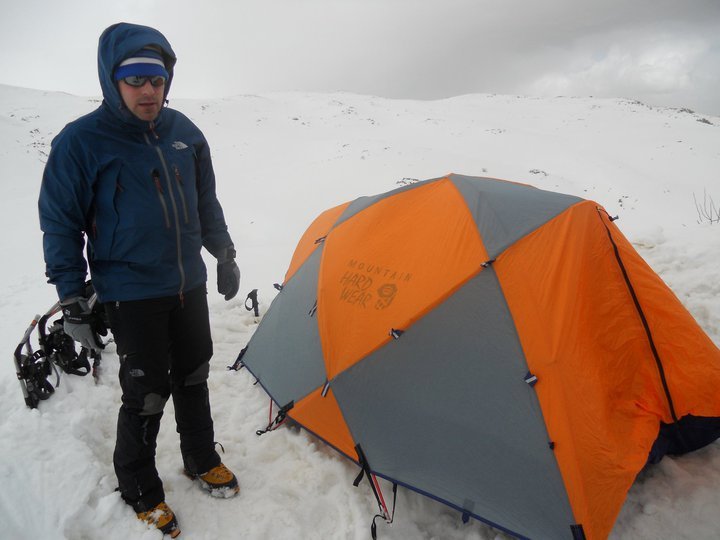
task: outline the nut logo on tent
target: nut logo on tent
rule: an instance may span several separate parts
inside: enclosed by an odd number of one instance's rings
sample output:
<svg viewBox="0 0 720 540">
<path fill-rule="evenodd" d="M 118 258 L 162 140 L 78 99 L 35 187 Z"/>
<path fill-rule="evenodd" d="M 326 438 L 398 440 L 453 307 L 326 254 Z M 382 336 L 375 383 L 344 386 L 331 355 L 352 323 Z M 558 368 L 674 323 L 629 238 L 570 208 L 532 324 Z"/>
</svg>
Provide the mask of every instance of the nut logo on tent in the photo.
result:
<svg viewBox="0 0 720 540">
<path fill-rule="evenodd" d="M 379 287 L 377 291 L 379 298 L 375 304 L 375 309 L 384 309 L 388 307 L 393 301 L 398 290 L 398 287 L 393 283 L 386 283 Z"/>
</svg>

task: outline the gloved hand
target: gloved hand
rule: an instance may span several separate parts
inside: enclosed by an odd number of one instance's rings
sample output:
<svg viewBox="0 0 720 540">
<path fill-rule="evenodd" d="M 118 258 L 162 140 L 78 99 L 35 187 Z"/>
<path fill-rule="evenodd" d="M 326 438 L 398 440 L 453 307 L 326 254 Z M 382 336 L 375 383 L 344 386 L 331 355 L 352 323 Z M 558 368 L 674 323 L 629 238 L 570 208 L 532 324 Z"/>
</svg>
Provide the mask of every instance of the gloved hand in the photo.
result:
<svg viewBox="0 0 720 540">
<path fill-rule="evenodd" d="M 219 293 L 223 295 L 226 301 L 232 299 L 237 293 L 239 289 L 240 277 L 240 271 L 234 259 L 236 254 L 233 246 L 229 246 L 218 259 L 217 272 L 217 288 Z"/>
<path fill-rule="evenodd" d="M 100 352 L 104 347 L 95 329 L 93 324 L 95 317 L 91 309 L 88 305 L 87 299 L 79 296 L 66 299 L 61 302 L 63 317 L 63 329 L 66 334 L 86 348 Z"/>
</svg>

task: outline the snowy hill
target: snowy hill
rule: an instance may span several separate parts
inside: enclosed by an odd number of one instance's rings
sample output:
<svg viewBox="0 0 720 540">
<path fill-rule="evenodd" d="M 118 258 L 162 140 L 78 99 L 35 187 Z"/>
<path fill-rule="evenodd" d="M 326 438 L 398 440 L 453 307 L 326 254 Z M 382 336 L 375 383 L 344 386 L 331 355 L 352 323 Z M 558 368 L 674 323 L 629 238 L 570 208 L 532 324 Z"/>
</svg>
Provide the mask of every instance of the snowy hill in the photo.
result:
<svg viewBox="0 0 720 540">
<path fill-rule="evenodd" d="M 697 212 L 696 201 L 720 204 L 720 119 L 683 110 L 651 108 L 635 101 L 474 95 L 430 102 L 393 100 L 347 94 L 287 94 L 237 96 L 214 101 L 170 101 L 199 125 L 211 143 L 219 190 L 243 275 L 239 297 L 227 303 L 213 291 L 209 296 L 215 351 L 209 383 L 218 439 L 227 451 L 223 458 L 241 479 L 241 497 L 216 501 L 197 490 L 183 474 L 170 402 L 158 441 L 158 464 L 169 502 L 179 517 L 184 538 L 296 539 L 300 538 L 367 539 L 376 504 L 367 485 L 351 486 L 358 469 L 308 434 L 284 428 L 257 438 L 255 430 L 267 424 L 269 400 L 247 372 L 226 372 L 258 324 L 243 304 L 246 293 L 257 287 L 263 315 L 275 294 L 272 283 L 281 282 L 298 238 L 321 210 L 357 197 L 386 191 L 408 182 L 454 173 L 510 179 L 595 200 L 620 217 L 620 228 L 687 307 L 716 344 L 720 344 L 720 228 Z M 55 302 L 54 288 L 46 284 L 36 203 L 42 171 L 52 137 L 70 120 L 98 107 L 99 100 L 0 86 L 0 221 L 3 251 L 0 343 L 7 359 L 0 364 L 0 539 L 158 539 L 160 533 L 146 529 L 116 494 L 112 458 L 119 391 L 114 344 L 108 344 L 99 380 L 64 375 L 54 396 L 33 412 L 25 408 L 10 357 L 31 318 Z M 631 490 L 613 531 L 612 539 L 712 539 L 720 534 L 720 442 L 692 454 L 668 459 L 642 473 Z M 425 497 L 400 489 L 394 525 L 379 524 L 379 538 L 505 539 L 504 535 L 477 522 L 462 524 L 459 513 Z M 209 265 L 212 291 L 215 267 Z"/>
</svg>

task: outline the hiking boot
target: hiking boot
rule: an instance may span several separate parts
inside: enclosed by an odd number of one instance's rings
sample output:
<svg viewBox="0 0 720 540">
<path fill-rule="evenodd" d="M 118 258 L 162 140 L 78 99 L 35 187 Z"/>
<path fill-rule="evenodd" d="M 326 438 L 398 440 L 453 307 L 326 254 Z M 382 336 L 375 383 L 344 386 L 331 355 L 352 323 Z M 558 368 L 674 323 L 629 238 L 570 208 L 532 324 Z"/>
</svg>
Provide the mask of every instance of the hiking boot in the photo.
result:
<svg viewBox="0 0 720 540">
<path fill-rule="evenodd" d="M 223 464 L 221 463 L 207 472 L 202 474 L 193 474 L 186 471 L 188 476 L 199 481 L 201 487 L 210 493 L 211 496 L 222 498 L 230 498 L 235 496 L 239 491 L 238 482 L 236 476 Z"/>
<path fill-rule="evenodd" d="M 161 502 L 149 511 L 137 513 L 137 517 L 148 524 L 155 527 L 165 534 L 175 539 L 181 532 L 174 514 L 170 508 L 165 502 Z"/>
</svg>

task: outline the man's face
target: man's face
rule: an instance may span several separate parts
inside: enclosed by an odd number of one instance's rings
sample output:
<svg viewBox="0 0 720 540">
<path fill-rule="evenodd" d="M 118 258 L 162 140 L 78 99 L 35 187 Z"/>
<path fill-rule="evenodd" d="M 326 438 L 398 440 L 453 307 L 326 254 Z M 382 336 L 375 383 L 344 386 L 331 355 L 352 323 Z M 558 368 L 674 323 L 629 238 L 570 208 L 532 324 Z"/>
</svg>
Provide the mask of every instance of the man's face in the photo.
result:
<svg viewBox="0 0 720 540">
<path fill-rule="evenodd" d="M 119 92 L 127 108 L 139 119 L 150 122 L 155 120 L 159 114 L 163 104 L 165 85 L 153 86 L 148 79 L 141 87 L 131 86 L 121 79 L 118 83 Z"/>
</svg>

